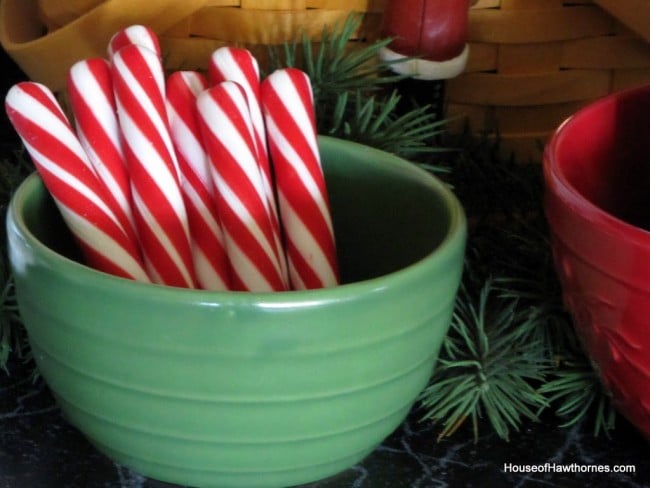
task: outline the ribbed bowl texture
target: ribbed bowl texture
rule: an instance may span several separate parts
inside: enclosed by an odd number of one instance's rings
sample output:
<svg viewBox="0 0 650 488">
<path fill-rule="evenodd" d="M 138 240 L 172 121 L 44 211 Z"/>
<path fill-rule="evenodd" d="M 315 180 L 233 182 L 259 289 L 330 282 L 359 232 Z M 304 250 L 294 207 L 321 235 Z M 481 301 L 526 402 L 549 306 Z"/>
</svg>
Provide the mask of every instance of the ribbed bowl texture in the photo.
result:
<svg viewBox="0 0 650 488">
<path fill-rule="evenodd" d="M 556 268 L 563 287 L 564 301 L 572 316 L 575 327 L 587 353 L 618 408 L 646 437 L 650 438 L 650 92 L 650 85 L 610 95 L 579 111 L 560 127 L 546 148 L 544 166 L 546 189 L 545 208 L 551 231 Z"/>
<path fill-rule="evenodd" d="M 466 231 L 463 209 L 446 185 L 413 164 L 378 150 L 322 136 L 319 141 L 330 198 L 343 284 L 330 289 L 265 293 L 199 291 L 138 283 L 97 272 L 80 263 L 67 230 L 37 174 L 28 178 L 14 195 L 7 218 L 10 254 L 20 309 L 38 368 L 69 421 L 110 458 L 152 478 L 189 486 L 274 487 L 305 483 L 335 474 L 363 459 L 402 422 L 429 379 L 442 341 L 448 329 L 462 270 Z"/>
</svg>

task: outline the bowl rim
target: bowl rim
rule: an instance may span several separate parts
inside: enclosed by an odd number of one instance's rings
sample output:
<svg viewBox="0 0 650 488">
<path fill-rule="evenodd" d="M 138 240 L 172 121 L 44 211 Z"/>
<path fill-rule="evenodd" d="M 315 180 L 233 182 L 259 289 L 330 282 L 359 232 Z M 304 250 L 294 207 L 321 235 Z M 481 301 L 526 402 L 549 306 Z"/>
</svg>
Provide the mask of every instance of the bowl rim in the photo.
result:
<svg viewBox="0 0 650 488">
<path fill-rule="evenodd" d="M 409 161 L 388 152 L 351 141 L 327 136 L 319 136 L 319 145 L 330 145 L 343 144 L 354 150 L 362 150 L 392 164 L 408 165 L 409 171 L 420 176 L 444 201 L 450 217 L 447 231 L 440 243 L 424 257 L 403 268 L 380 276 L 321 289 L 256 292 L 230 290 L 226 291 L 202 290 L 139 282 L 116 276 L 98 270 L 58 253 L 39 240 L 28 227 L 20 210 L 25 204 L 26 199 L 36 191 L 46 191 L 41 178 L 36 171 L 23 181 L 11 197 L 7 217 L 8 234 L 19 236 L 22 241 L 45 259 L 49 267 L 70 273 L 74 272 L 90 286 L 98 288 L 114 288 L 116 284 L 121 284 L 122 293 L 145 293 L 152 297 L 183 301 L 189 299 L 209 303 L 249 303 L 254 302 L 281 305 L 312 304 L 338 300 L 346 296 L 357 296 L 397 285 L 401 282 L 415 280 L 430 269 L 440 266 L 458 252 L 464 253 L 467 230 L 467 223 L 463 207 L 451 189 L 440 179 Z"/>
<path fill-rule="evenodd" d="M 582 219 L 599 226 L 599 231 L 616 238 L 625 235 L 626 240 L 636 245 L 646 246 L 650 236 L 650 232 L 632 224 L 606 211 L 586 198 L 568 179 L 558 163 L 557 148 L 569 135 L 567 134 L 574 125 L 580 123 L 581 119 L 590 113 L 597 112 L 604 106 L 612 103 L 623 98 L 634 98 L 637 94 L 650 92 L 650 84 L 623 90 L 604 96 L 580 109 L 563 121 L 553 133 L 544 150 L 543 165 L 545 183 L 548 190 L 571 209 L 572 213 Z"/>
</svg>

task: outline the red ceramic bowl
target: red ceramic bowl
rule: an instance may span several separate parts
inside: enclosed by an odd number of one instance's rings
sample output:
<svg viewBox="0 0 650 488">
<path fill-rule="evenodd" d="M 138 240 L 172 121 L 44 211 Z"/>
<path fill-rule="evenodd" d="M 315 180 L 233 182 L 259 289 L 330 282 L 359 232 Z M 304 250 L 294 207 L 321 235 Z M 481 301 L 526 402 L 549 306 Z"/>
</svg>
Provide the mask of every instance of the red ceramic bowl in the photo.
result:
<svg viewBox="0 0 650 488">
<path fill-rule="evenodd" d="M 620 412 L 650 438 L 650 85 L 614 94 L 595 102 L 578 112 L 559 127 L 545 150 L 544 173 L 546 186 L 545 209 L 550 228 L 556 267 L 562 283 L 565 303 L 571 314 L 578 334 L 605 386 L 611 393 Z"/>
</svg>

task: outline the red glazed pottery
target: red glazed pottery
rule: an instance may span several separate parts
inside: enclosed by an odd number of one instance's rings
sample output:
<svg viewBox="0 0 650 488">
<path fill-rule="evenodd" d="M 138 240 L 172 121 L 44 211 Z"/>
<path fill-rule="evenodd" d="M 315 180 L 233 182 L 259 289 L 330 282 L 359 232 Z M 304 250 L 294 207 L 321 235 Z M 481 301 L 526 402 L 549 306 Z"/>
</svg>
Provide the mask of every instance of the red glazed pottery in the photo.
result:
<svg viewBox="0 0 650 488">
<path fill-rule="evenodd" d="M 595 102 L 578 112 L 560 126 L 546 147 L 544 162 L 544 174 L 546 186 L 545 209 L 551 232 L 555 264 L 562 284 L 564 301 L 572 316 L 577 332 L 603 383 L 610 392 L 619 411 L 650 438 L 650 85 L 612 94 Z"/>
</svg>

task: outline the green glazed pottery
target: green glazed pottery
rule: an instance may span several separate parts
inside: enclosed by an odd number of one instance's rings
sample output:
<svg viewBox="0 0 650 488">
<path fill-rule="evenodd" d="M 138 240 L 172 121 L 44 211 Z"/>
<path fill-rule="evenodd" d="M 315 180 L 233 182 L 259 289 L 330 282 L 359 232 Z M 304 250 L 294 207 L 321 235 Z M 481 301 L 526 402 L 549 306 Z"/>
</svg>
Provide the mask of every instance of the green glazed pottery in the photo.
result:
<svg viewBox="0 0 650 488">
<path fill-rule="evenodd" d="M 448 327 L 462 270 L 466 230 L 464 214 L 458 201 L 443 183 L 410 163 L 383 152 L 350 142 L 321 137 L 319 141 L 330 197 L 343 284 L 335 288 L 271 293 L 209 292 L 138 283 L 101 273 L 80 264 L 69 234 L 38 175 L 31 175 L 14 194 L 8 214 L 9 249 L 20 309 L 39 369 L 68 420 L 107 456 L 149 477 L 190 486 L 272 487 L 302 484 L 332 475 L 360 461 L 402 422 L 427 382 Z"/>
</svg>

